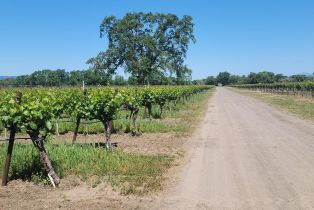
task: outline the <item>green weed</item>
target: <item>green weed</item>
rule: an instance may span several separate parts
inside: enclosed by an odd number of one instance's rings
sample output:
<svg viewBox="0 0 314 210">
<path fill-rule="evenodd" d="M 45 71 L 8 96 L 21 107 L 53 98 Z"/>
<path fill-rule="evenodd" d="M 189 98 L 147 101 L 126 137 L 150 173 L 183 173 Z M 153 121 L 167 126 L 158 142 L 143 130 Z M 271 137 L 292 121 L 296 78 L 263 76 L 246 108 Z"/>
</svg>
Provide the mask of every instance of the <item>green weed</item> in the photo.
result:
<svg viewBox="0 0 314 210">
<path fill-rule="evenodd" d="M 69 175 L 75 175 L 79 177 L 83 180 L 88 180 L 88 178 L 96 176 L 95 180 L 92 184 L 93 187 L 97 186 L 103 178 L 107 179 L 109 183 L 120 188 L 123 193 L 142 193 L 160 188 L 163 178 L 163 174 L 167 168 L 171 165 L 173 158 L 165 155 L 149 155 L 131 154 L 120 151 L 109 151 L 105 149 L 96 147 L 92 145 L 77 145 L 71 146 L 63 144 L 55 145 L 47 142 L 46 147 L 53 165 L 58 175 L 62 178 Z M 47 178 L 46 173 L 42 170 L 37 151 L 32 145 L 15 144 L 14 148 L 14 152 L 11 164 L 10 175 L 10 179 L 19 179 L 48 184 L 49 182 Z M 1 169 L 4 161 L 4 157 L 6 153 L 6 143 L 0 146 L 0 165 Z"/>
</svg>

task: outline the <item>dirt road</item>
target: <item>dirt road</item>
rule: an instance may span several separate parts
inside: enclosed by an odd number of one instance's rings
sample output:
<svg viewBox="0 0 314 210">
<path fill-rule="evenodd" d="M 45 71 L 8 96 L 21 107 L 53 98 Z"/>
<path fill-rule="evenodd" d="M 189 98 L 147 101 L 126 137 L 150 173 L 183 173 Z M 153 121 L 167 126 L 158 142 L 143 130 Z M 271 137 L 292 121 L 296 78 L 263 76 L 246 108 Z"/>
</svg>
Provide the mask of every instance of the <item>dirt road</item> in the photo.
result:
<svg viewBox="0 0 314 210">
<path fill-rule="evenodd" d="M 267 105 L 252 98 L 232 91 L 225 88 L 218 88 L 210 100 L 205 118 L 195 137 L 190 140 L 188 161 L 181 174 L 178 186 L 174 189 L 169 191 L 154 208 L 159 209 L 270 209 L 314 209 L 314 123 L 307 122 L 290 115 L 274 109 Z"/>
</svg>

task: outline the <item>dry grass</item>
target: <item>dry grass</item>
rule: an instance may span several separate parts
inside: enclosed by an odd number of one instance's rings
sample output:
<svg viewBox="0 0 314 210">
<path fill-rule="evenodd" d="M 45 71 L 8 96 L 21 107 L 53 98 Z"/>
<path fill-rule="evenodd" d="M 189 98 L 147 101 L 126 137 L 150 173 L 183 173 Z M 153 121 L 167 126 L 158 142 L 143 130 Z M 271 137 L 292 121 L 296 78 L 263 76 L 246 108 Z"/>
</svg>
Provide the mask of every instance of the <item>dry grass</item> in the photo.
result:
<svg viewBox="0 0 314 210">
<path fill-rule="evenodd" d="M 314 122 L 314 100 L 312 100 L 308 98 L 304 98 L 285 95 L 281 95 L 268 93 L 261 92 L 250 90 L 236 89 L 232 88 L 232 90 L 234 90 L 238 92 L 243 93 L 247 95 L 252 96 L 275 107 L 280 109 L 294 114 L 301 117 L 301 118 L 309 120 Z"/>
</svg>

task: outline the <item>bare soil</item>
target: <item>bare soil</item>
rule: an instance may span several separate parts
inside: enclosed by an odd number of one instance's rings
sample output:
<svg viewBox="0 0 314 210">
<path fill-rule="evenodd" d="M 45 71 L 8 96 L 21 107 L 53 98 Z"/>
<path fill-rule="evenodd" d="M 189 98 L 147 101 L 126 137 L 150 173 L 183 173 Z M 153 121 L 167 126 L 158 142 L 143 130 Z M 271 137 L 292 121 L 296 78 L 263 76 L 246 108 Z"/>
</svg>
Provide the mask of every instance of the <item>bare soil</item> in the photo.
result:
<svg viewBox="0 0 314 210">
<path fill-rule="evenodd" d="M 182 138 L 179 134 L 173 133 L 144 133 L 139 136 L 132 136 L 129 134 L 115 134 L 111 135 L 111 142 L 118 146 L 116 147 L 126 152 L 134 153 L 149 154 L 162 154 L 175 155 L 182 150 L 182 146 L 186 139 L 187 138 Z M 89 135 L 78 135 L 76 142 L 76 144 L 84 144 L 91 143 L 96 144 L 100 142 L 104 143 L 104 135 L 96 134 L 91 134 Z M 72 139 L 73 133 L 68 133 L 54 138 L 54 143 L 63 142 L 68 143 L 72 143 Z"/>
<path fill-rule="evenodd" d="M 142 201 L 148 203 L 152 202 L 152 199 L 146 198 L 141 198 L 133 196 L 124 196 L 122 195 L 104 182 L 93 188 L 87 183 L 82 182 L 74 177 L 68 177 L 63 179 L 59 188 L 55 189 L 49 186 L 37 185 L 29 182 L 25 182 L 18 180 L 10 181 L 7 187 L 0 187 L 0 209 L 75 209 L 137 209 Z"/>
</svg>

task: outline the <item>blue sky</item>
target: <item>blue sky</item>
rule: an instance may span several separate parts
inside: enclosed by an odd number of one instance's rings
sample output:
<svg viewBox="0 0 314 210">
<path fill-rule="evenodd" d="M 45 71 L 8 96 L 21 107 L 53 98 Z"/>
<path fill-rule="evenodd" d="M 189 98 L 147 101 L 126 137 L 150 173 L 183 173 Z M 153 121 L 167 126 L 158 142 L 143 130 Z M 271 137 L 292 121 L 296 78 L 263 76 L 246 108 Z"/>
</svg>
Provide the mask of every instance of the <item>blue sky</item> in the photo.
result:
<svg viewBox="0 0 314 210">
<path fill-rule="evenodd" d="M 0 0 L 0 75 L 14 75 L 29 74 L 36 70 L 64 68 L 68 71 L 87 68 L 86 60 L 107 47 L 106 40 L 99 38 L 99 25 L 104 17 L 110 15 L 121 17 L 126 13 L 135 11 L 175 13 L 180 16 L 187 14 L 194 18 L 195 28 L 196 44 L 190 46 L 186 62 L 193 71 L 193 79 L 197 79 L 212 75 L 216 75 L 221 71 L 228 71 L 234 74 L 246 74 L 259 71 L 266 70 L 287 74 L 287 75 L 306 72 L 310 73 L 314 72 L 314 1 L 249 0 L 231 0 L 227 1 L 221 0 L 214 1 L 208 0 L 106 0 L 99 1 L 87 0 L 24 1 L 6 0 Z"/>
</svg>

